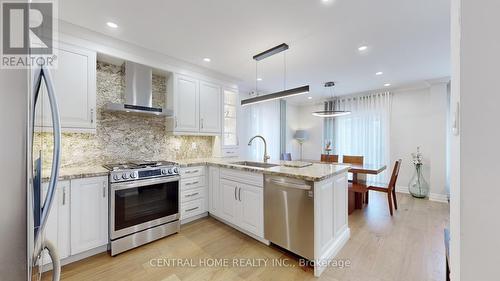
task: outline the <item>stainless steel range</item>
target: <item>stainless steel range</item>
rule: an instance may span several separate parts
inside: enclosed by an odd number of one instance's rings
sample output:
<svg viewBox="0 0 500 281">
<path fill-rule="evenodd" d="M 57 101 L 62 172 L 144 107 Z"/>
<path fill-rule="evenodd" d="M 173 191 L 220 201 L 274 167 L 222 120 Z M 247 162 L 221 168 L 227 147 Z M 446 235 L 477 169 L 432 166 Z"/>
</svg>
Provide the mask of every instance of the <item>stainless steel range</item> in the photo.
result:
<svg viewBox="0 0 500 281">
<path fill-rule="evenodd" d="M 111 243 L 111 255 L 113 256 L 125 251 L 172 234 L 178 232 L 180 227 L 179 218 L 179 170 L 175 163 L 162 161 L 156 162 L 134 162 L 104 165 L 110 172 L 109 176 L 110 190 L 109 230 Z"/>
</svg>

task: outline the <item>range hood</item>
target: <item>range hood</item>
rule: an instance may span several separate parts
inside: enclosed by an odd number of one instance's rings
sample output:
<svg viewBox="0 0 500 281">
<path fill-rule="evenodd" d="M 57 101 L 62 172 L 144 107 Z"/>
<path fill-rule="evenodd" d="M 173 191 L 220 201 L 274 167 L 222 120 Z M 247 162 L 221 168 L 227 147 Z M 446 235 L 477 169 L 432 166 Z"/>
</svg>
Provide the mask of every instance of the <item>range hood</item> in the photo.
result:
<svg viewBox="0 0 500 281">
<path fill-rule="evenodd" d="M 111 111 L 117 111 L 137 114 L 141 114 L 163 116 L 172 116 L 172 111 L 164 108 L 153 107 L 152 102 L 152 68 L 150 67 L 132 62 L 126 61 L 125 64 L 125 103 L 110 103 L 106 104 L 106 110 Z"/>
</svg>

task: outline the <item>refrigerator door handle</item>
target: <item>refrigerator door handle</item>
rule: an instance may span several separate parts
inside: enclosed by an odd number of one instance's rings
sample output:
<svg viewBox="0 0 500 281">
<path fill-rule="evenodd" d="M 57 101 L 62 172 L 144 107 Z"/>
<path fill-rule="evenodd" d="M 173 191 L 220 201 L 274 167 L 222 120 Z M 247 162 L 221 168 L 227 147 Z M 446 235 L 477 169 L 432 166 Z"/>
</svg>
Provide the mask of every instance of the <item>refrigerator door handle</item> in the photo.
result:
<svg viewBox="0 0 500 281">
<path fill-rule="evenodd" d="M 52 204 L 54 200 L 59 173 L 61 148 L 61 132 L 59 111 L 55 94 L 53 81 L 50 73 L 46 67 L 42 66 L 41 68 L 36 70 L 34 77 L 35 77 L 33 93 L 34 93 L 32 128 L 34 128 L 34 117 L 35 109 L 41 85 L 42 78 L 44 79 L 47 90 L 51 112 L 53 127 L 53 140 L 54 146 L 51 173 L 46 197 L 43 201 L 40 223 L 39 227 L 35 234 L 34 249 L 34 257 L 38 256 L 44 248 L 47 248 L 52 259 L 54 270 L 54 277 L 58 278 L 58 272 L 60 272 L 60 264 L 56 248 L 49 242 L 43 240 L 43 236 L 42 234 L 46 225 Z M 35 134 L 33 130 L 32 135 Z"/>
</svg>

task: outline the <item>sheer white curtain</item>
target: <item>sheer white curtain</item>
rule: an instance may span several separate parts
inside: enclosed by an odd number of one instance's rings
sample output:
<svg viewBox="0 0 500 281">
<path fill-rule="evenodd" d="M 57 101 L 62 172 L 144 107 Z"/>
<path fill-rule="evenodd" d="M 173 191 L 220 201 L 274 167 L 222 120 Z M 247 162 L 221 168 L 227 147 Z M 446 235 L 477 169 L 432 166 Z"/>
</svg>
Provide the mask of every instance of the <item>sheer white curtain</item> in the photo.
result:
<svg viewBox="0 0 500 281">
<path fill-rule="evenodd" d="M 280 107 L 279 100 L 276 100 L 247 106 L 243 107 L 243 113 L 242 115 L 244 118 L 241 130 L 245 139 L 242 140 L 244 147 L 250 138 L 256 135 L 262 135 L 267 141 L 268 154 L 270 155 L 272 160 L 279 160 L 280 148 Z M 247 150 L 246 156 L 254 160 L 263 161 L 264 147 L 262 140 L 258 139 L 255 139 Z"/>
<path fill-rule="evenodd" d="M 364 156 L 364 163 L 383 164 L 387 165 L 389 171 L 392 166 L 390 163 L 390 119 L 392 99 L 392 93 L 386 92 L 361 96 L 345 97 L 341 97 L 335 100 L 335 105 L 336 109 L 352 111 L 352 113 L 346 116 L 336 117 L 334 121 L 333 144 L 335 153 L 341 155 L 359 155 Z M 387 181 L 389 173 L 387 171 L 377 176 L 368 176 L 367 180 L 380 181 Z"/>
</svg>

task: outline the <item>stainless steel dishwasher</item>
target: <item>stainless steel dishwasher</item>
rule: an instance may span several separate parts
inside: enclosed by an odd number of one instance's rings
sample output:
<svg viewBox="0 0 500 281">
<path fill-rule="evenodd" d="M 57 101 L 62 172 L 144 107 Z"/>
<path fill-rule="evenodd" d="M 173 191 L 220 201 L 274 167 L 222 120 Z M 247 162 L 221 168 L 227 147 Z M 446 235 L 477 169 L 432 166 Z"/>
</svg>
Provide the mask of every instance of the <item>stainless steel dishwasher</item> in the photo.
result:
<svg viewBox="0 0 500 281">
<path fill-rule="evenodd" d="M 313 183 L 305 181 L 285 177 L 269 176 L 266 175 L 264 189 L 264 235 L 266 239 L 277 245 L 303 257 L 312 260 L 314 259 L 314 204 Z"/>
</svg>

